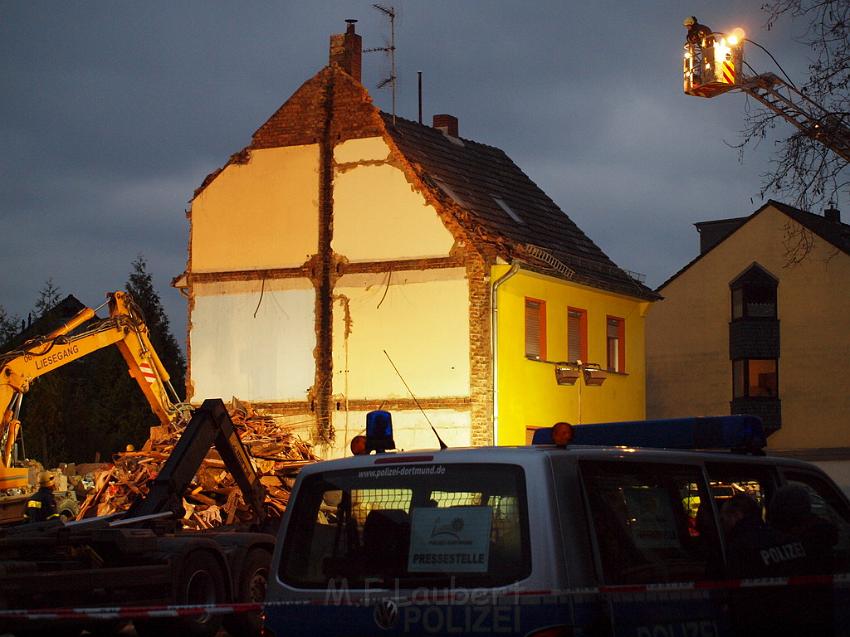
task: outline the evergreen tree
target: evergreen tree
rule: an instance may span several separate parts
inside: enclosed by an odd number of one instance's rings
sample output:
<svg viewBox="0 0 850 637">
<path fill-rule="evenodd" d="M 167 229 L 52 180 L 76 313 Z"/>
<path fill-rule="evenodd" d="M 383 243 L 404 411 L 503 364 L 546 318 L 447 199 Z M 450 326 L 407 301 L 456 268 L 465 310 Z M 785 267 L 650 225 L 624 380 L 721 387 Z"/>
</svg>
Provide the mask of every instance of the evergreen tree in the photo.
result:
<svg viewBox="0 0 850 637">
<path fill-rule="evenodd" d="M 139 255 L 132 265 L 133 270 L 126 285 L 126 290 L 133 298 L 141 310 L 150 333 L 149 337 L 156 351 L 171 377 L 171 382 L 175 389 L 182 398 L 184 394 L 186 363 L 185 358 L 177 341 L 170 330 L 170 323 L 162 305 L 159 295 L 154 288 L 151 274 L 147 270 L 147 265 L 143 256 Z"/>
<path fill-rule="evenodd" d="M 49 278 L 39 292 L 39 297 L 35 304 L 35 312 L 36 316 L 41 316 L 48 312 L 57 305 L 60 299 L 61 293 L 60 289 L 54 285 L 52 278 Z"/>
<path fill-rule="evenodd" d="M 15 316 L 9 315 L 3 306 L 0 306 L 0 351 L 7 349 L 7 345 L 19 331 L 20 327 L 20 319 Z"/>
</svg>

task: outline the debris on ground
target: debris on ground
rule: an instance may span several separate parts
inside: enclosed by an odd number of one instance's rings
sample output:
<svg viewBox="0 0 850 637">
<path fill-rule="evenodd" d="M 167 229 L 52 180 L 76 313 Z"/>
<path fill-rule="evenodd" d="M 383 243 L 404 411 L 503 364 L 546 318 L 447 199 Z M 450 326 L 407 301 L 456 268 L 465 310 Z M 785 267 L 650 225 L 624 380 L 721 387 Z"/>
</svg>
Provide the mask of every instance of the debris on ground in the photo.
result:
<svg viewBox="0 0 850 637">
<path fill-rule="evenodd" d="M 234 398 L 227 409 L 244 445 L 252 457 L 267 493 L 265 501 L 270 516 L 279 517 L 286 507 L 295 478 L 301 467 L 319 460 L 310 444 L 291 431 L 293 427 L 281 423 L 282 417 L 260 412 L 249 403 Z M 159 426 L 151 428 L 151 435 L 140 451 L 130 450 L 115 455 L 114 462 L 94 474 L 94 484 L 80 508 L 78 519 L 98 515 L 107 515 L 127 510 L 133 501 L 147 494 L 149 481 L 155 477 L 177 443 L 182 432 Z M 187 529 L 205 529 L 223 525 L 249 525 L 253 520 L 253 513 L 243 500 L 241 491 L 214 447 L 208 454 L 184 497 L 183 506 L 186 514 L 181 523 Z"/>
</svg>

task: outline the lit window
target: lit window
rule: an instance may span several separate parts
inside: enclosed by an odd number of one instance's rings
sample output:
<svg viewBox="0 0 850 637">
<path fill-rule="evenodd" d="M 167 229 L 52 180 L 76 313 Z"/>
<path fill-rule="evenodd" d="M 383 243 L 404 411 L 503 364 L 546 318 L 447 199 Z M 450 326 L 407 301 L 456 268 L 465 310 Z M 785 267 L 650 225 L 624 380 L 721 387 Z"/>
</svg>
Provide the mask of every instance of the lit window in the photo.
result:
<svg viewBox="0 0 850 637">
<path fill-rule="evenodd" d="M 625 373 L 625 319 L 608 316 L 606 324 L 607 344 L 607 371 Z"/>
<path fill-rule="evenodd" d="M 545 315 L 546 305 L 544 301 L 526 298 L 525 303 L 525 353 L 526 357 L 536 360 L 546 360 L 546 324 Z"/>
<path fill-rule="evenodd" d="M 580 360 L 587 363 L 587 315 L 585 310 L 573 308 L 568 308 L 568 314 L 567 339 L 568 345 L 567 360 L 572 362 Z"/>
<path fill-rule="evenodd" d="M 754 265 L 738 278 L 730 284 L 731 292 L 732 319 L 777 319 L 777 291 L 778 281 L 758 265 Z"/>
<path fill-rule="evenodd" d="M 777 375 L 778 363 L 777 359 L 741 359 L 733 361 L 733 398 L 778 398 L 778 379 Z"/>
</svg>

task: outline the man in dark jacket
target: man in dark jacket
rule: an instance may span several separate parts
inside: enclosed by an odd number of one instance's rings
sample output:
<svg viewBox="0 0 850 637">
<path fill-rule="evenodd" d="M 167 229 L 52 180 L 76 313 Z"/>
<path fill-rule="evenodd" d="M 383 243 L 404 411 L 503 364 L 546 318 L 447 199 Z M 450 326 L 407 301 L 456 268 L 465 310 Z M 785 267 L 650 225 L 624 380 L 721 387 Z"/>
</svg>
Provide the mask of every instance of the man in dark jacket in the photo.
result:
<svg viewBox="0 0 850 637">
<path fill-rule="evenodd" d="M 720 512 L 720 520 L 725 534 L 727 575 L 731 579 L 752 579 L 784 577 L 798 573 L 804 568 L 808 558 L 802 542 L 780 533 L 763 522 L 761 506 L 750 495 L 740 494 L 734 496 L 724 504 Z M 810 622 L 800 614 L 802 601 L 799 592 L 784 586 L 747 586 L 730 592 L 732 620 L 737 634 L 781 636 L 803 635 Z M 809 634 L 830 634 L 818 632 Z"/>
<path fill-rule="evenodd" d="M 794 565 L 795 569 L 789 574 L 807 576 L 826 576 L 839 571 L 835 562 L 834 548 L 839 540 L 838 527 L 831 521 L 814 513 L 809 489 L 801 483 L 792 482 L 781 487 L 775 493 L 768 506 L 767 519 L 772 528 L 783 536 L 786 542 L 798 542 L 803 548 L 807 559 Z M 811 634 L 833 634 L 834 622 L 834 593 L 832 584 L 812 582 L 795 590 L 798 599 L 805 599 L 804 604 L 797 601 L 792 605 Z"/>
<path fill-rule="evenodd" d="M 779 488 L 774 495 L 768 507 L 767 518 L 770 526 L 788 538 L 799 540 L 805 549 L 808 559 L 803 570 L 795 574 L 810 575 L 832 574 L 837 571 L 834 561 L 834 546 L 838 543 L 839 535 L 837 526 L 829 520 L 815 514 L 812 510 L 811 498 L 806 487 L 799 483 L 791 483 Z"/>
<path fill-rule="evenodd" d="M 751 578 L 780 577 L 799 573 L 808 559 L 802 542 L 778 532 L 763 521 L 760 507 L 751 496 L 740 494 L 731 498 L 722 508 L 720 515 L 726 538 L 727 567 L 729 576 L 735 578 Z"/>
<path fill-rule="evenodd" d="M 701 47 L 703 39 L 711 35 L 712 32 L 710 28 L 705 25 L 700 24 L 695 16 L 690 16 L 683 21 L 684 28 L 688 29 L 686 40 L 690 43 Z"/>
<path fill-rule="evenodd" d="M 705 25 L 700 24 L 695 16 L 690 16 L 683 21 L 684 26 L 687 30 L 686 40 L 691 49 L 693 56 L 693 77 L 691 78 L 696 85 L 702 83 L 702 78 L 704 70 L 705 56 L 704 47 L 708 48 L 713 46 L 712 30 Z"/>
<path fill-rule="evenodd" d="M 39 475 L 39 482 L 40 488 L 27 502 L 24 514 L 28 522 L 39 522 L 58 517 L 56 502 L 53 493 L 55 486 L 55 477 L 51 472 L 42 471 Z"/>
</svg>

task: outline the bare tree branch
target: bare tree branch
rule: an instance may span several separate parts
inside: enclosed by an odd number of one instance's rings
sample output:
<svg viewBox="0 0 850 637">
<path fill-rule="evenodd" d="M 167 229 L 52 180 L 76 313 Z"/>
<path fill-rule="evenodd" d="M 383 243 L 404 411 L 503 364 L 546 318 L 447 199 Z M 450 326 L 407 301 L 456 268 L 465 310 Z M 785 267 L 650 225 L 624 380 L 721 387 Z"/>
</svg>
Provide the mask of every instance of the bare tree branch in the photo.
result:
<svg viewBox="0 0 850 637">
<path fill-rule="evenodd" d="M 850 123 L 850 18 L 850 0 L 771 0 L 761 5 L 767 16 L 766 28 L 770 31 L 780 20 L 790 19 L 803 28 L 797 40 L 811 48 L 813 56 L 808 68 L 808 76 L 800 91 L 829 112 L 823 123 L 825 127 L 846 126 Z M 798 207 L 809 210 L 837 200 L 839 192 L 846 191 L 850 177 L 847 162 L 831 151 L 820 141 L 811 138 L 799 131 L 794 131 L 776 143 L 770 171 L 763 176 L 761 195 L 771 192 L 778 193 Z M 770 135 L 783 130 L 785 123 L 776 113 L 748 100 L 745 127 L 741 132 L 741 142 L 735 146 L 741 157 L 747 148 L 755 148 Z"/>
</svg>

